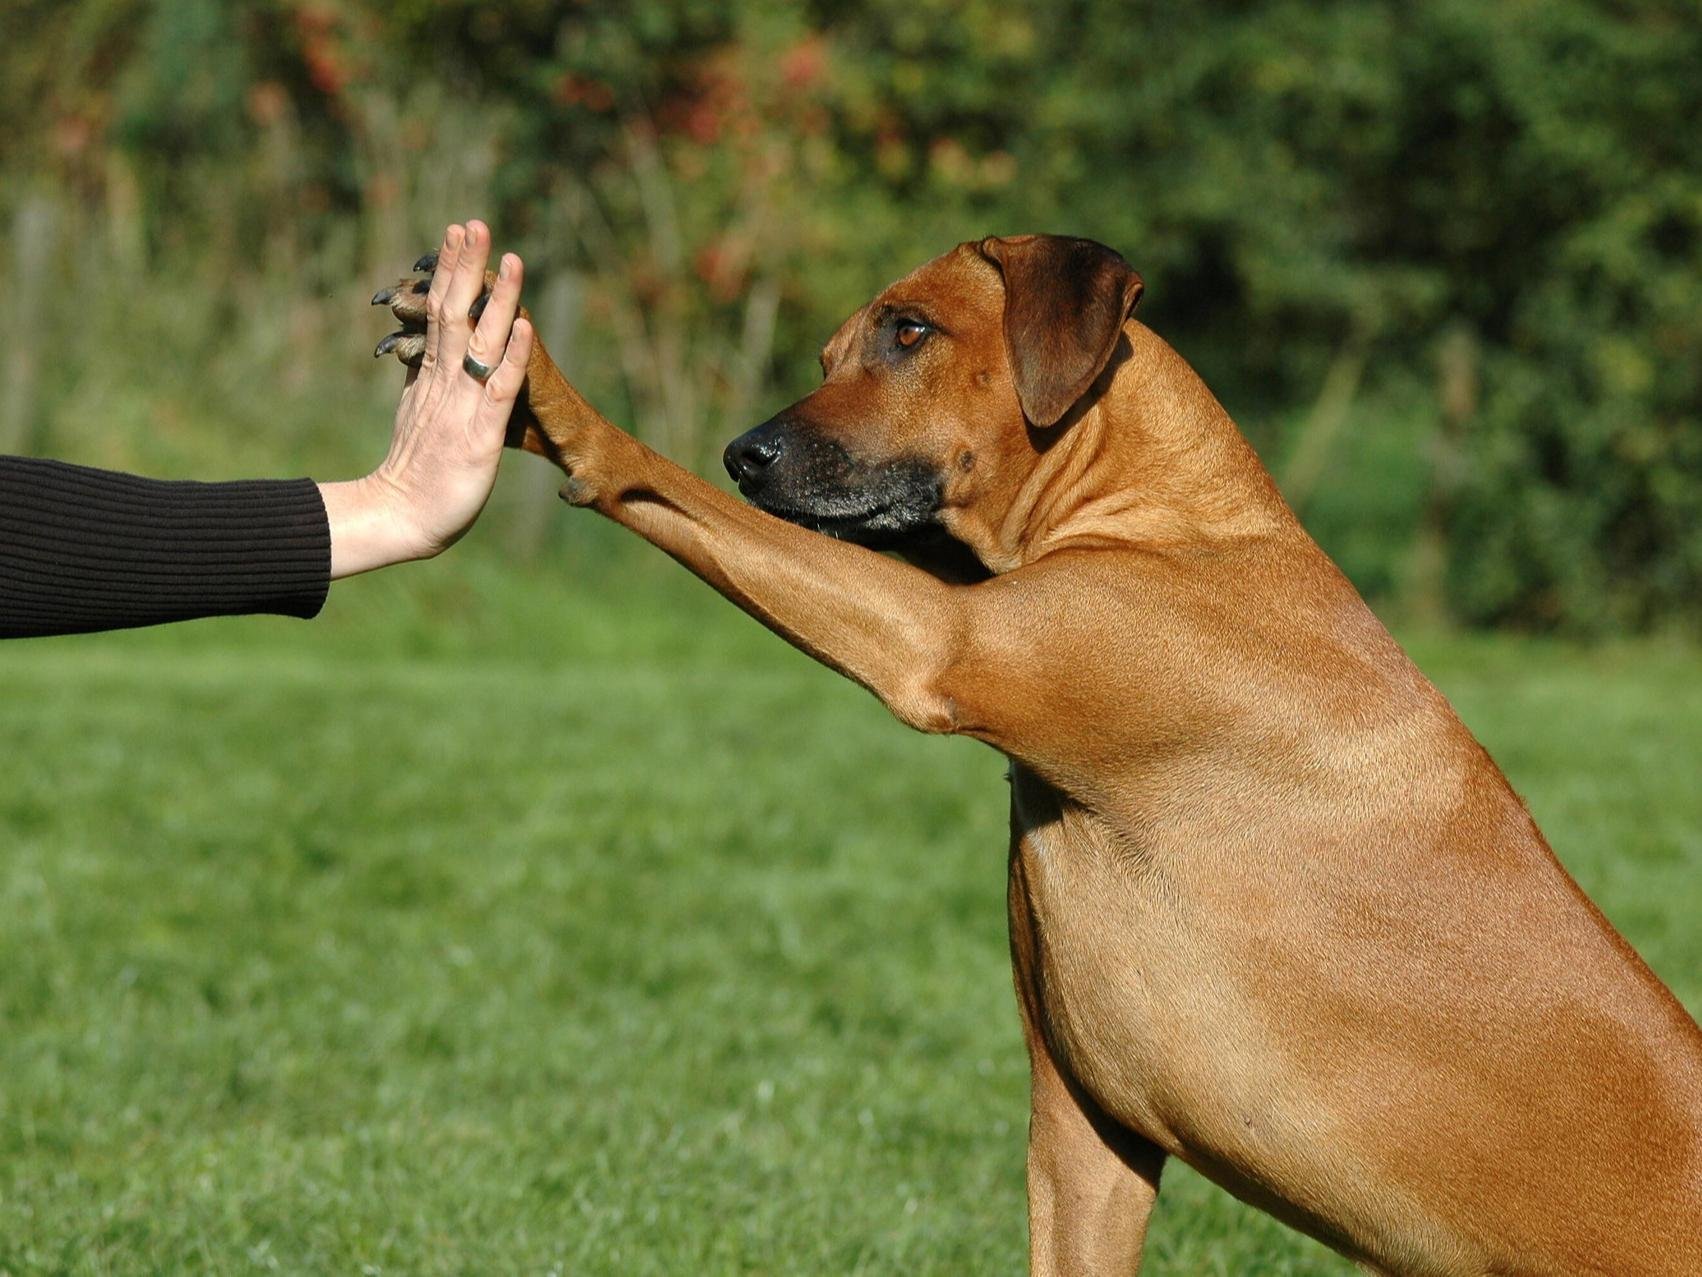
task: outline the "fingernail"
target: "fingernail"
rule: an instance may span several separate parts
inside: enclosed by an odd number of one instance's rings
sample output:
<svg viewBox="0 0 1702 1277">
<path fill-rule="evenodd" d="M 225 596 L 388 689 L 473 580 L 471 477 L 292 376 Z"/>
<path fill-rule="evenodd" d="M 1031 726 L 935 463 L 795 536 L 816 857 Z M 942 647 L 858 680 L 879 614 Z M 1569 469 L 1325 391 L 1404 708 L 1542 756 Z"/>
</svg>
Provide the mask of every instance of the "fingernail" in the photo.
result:
<svg viewBox="0 0 1702 1277">
<path fill-rule="evenodd" d="M 507 279 L 511 273 L 511 258 L 505 255 L 501 261 L 498 274 L 500 279 Z"/>
</svg>

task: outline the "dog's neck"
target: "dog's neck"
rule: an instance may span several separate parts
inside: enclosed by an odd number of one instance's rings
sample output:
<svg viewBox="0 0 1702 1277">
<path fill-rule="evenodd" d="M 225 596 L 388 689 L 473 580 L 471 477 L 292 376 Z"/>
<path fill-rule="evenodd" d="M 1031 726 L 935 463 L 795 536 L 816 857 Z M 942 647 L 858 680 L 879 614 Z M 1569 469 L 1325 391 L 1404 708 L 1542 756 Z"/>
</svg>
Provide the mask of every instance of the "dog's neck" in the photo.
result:
<svg viewBox="0 0 1702 1277">
<path fill-rule="evenodd" d="M 1135 544 L 1158 550 L 1262 534 L 1293 526 L 1293 518 L 1256 455 L 1201 379 L 1169 345 L 1141 324 L 1131 321 L 1110 366 L 1080 406 L 1053 428 L 1029 431 L 1033 445 L 1026 474 L 1020 471 L 1008 491 L 985 505 L 986 518 L 965 510 L 952 530 L 994 573 L 1008 571 L 1064 546 Z"/>
</svg>

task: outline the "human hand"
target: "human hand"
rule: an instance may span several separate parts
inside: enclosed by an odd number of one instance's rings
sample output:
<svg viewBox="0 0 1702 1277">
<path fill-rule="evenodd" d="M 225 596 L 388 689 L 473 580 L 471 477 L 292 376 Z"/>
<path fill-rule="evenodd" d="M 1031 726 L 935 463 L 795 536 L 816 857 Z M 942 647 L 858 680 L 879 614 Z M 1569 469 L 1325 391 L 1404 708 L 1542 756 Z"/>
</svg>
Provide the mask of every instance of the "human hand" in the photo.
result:
<svg viewBox="0 0 1702 1277">
<path fill-rule="evenodd" d="M 517 255 L 504 254 L 490 296 L 474 328 L 468 310 L 485 289 L 490 237 L 488 226 L 476 220 L 447 228 L 426 299 L 426 327 L 419 364 L 408 371 L 387 457 L 375 471 L 359 480 L 319 485 L 331 528 L 331 578 L 335 579 L 400 562 L 432 557 L 458 540 L 479 516 L 494 485 L 509 419 L 523 383 L 535 335 L 527 318 L 516 319 L 524 267 Z M 462 364 L 469 357 L 496 370 L 482 384 Z"/>
</svg>

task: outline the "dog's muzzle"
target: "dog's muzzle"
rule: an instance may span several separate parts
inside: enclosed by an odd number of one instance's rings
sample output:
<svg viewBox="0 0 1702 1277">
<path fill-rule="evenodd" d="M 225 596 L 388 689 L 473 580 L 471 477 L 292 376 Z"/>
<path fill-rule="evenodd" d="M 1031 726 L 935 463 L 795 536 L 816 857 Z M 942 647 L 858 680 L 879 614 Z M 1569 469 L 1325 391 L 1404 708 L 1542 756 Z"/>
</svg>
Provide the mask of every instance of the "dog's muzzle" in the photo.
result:
<svg viewBox="0 0 1702 1277">
<path fill-rule="evenodd" d="M 940 500 L 939 482 L 930 468 L 918 460 L 898 458 L 872 463 L 854 458 L 843 445 L 789 412 L 784 412 L 734 439 L 724 451 L 723 462 L 745 498 L 761 510 L 828 535 L 883 548 L 896 548 L 907 536 L 933 525 Z"/>
</svg>

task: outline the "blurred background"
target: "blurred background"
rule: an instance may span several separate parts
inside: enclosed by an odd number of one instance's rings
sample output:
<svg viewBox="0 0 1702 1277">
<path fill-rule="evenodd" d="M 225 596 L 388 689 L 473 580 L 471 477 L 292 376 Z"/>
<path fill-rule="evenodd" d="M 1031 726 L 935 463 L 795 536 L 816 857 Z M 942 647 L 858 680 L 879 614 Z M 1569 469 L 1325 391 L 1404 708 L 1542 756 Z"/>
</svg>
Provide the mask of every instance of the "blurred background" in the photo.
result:
<svg viewBox="0 0 1702 1277">
<path fill-rule="evenodd" d="M 355 476 L 382 457 L 401 374 L 369 353 L 392 323 L 367 305 L 455 220 L 478 214 L 529 263 L 528 302 L 551 351 L 611 418 L 707 474 L 722 443 L 813 385 L 819 344 L 878 287 L 964 239 L 1039 229 L 1095 237 L 1122 251 L 1148 281 L 1141 313 L 1215 388 L 1302 515 L 1504 767 L 1570 871 L 1694 1013 L 1702 1004 L 1702 428 L 1702 22 L 1691 0 L 1191 0 L 479 3 L 468 0 L 0 0 L 0 448 L 171 477 Z M 1007 972 L 1004 761 L 976 744 L 906 734 L 871 698 L 781 644 L 640 542 L 558 502 L 551 467 L 514 456 L 480 525 L 443 559 L 340 583 L 314 623 L 260 617 L 0 647 L 0 1273 L 942 1273 L 1022 1271 L 1027 1070 Z M 1348 1273 L 1348 1266 L 1178 1166 L 1167 1170 L 1144 1270 L 1158 1276 Z"/>
<path fill-rule="evenodd" d="M 796 5 L 649 0 L 615 4 L 174 0 L 10 0 L 0 64 L 0 216 L 6 229 L 0 447 L 206 475 L 350 467 L 370 460 L 394 371 L 362 363 L 384 324 L 361 307 L 455 219 L 480 214 L 530 265 L 530 302 L 551 349 L 609 414 L 680 460 L 707 466 L 721 442 L 808 387 L 824 337 L 877 287 L 964 238 L 1032 230 L 1088 235 L 1120 249 L 1148 279 L 1142 316 L 1198 367 L 1255 443 L 1310 527 L 1374 601 L 1420 619 L 1590 634 L 1696 626 L 1702 611 L 1702 129 L 1702 23 L 1681 0 L 1361 0 L 1324 4 L 852 0 Z M 544 479 L 505 493 L 505 554 L 535 561 L 575 525 L 552 517 Z"/>
</svg>

